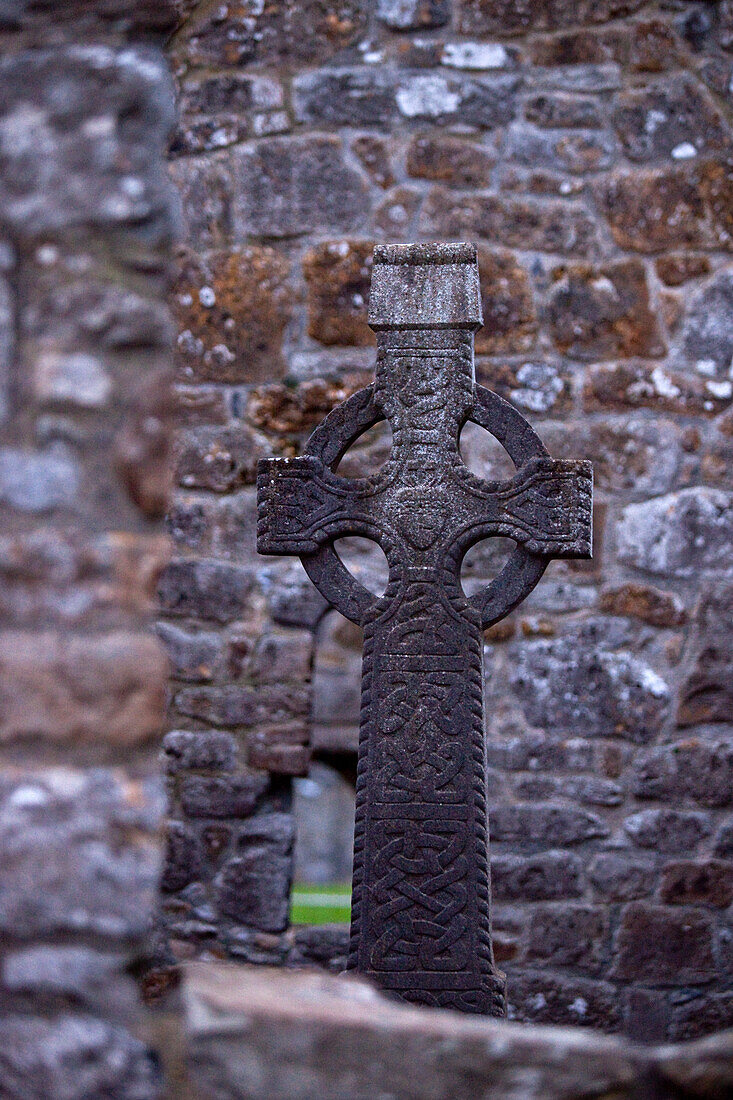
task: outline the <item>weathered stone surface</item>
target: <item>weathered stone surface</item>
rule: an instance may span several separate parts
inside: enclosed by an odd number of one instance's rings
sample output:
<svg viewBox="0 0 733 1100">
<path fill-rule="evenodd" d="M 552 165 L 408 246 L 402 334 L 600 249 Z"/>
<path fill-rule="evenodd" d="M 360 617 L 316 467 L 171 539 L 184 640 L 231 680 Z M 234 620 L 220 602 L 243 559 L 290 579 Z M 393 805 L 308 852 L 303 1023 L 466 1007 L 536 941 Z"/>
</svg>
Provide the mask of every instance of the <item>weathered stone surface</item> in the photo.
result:
<svg viewBox="0 0 733 1100">
<path fill-rule="evenodd" d="M 332 408 L 361 387 L 365 380 L 361 375 L 349 374 L 337 381 L 319 379 L 303 382 L 295 387 L 274 384 L 264 385 L 251 390 L 247 402 L 246 417 L 255 427 L 275 433 L 300 433 L 315 426 Z"/>
<path fill-rule="evenodd" d="M 374 337 L 367 324 L 367 317 L 373 246 L 373 242 L 341 240 L 324 243 L 309 251 L 303 259 L 303 270 L 308 289 L 309 335 L 325 345 L 373 345 Z"/>
<path fill-rule="evenodd" d="M 658 172 L 642 172 L 619 175 L 598 188 L 598 199 L 608 219 L 616 243 L 622 248 L 651 253 L 670 248 L 733 249 L 733 218 L 731 214 L 730 171 L 724 163 L 709 161 L 692 167 L 671 168 Z"/>
<path fill-rule="evenodd" d="M 710 835 L 712 828 L 709 815 L 698 811 L 686 811 L 670 809 L 646 809 L 627 818 L 624 824 L 624 830 L 638 846 L 663 851 L 694 851 L 702 838 Z"/>
<path fill-rule="evenodd" d="M 88 946 L 45 945 L 24 947 L 7 953 L 2 970 L 3 987 L 12 994 L 46 999 L 58 1007 L 78 1008 L 104 1016 L 110 1023 L 130 1023 L 136 1011 L 136 989 L 132 979 L 125 974 L 126 959 L 123 953 L 105 952 Z"/>
<path fill-rule="evenodd" d="M 448 135 L 415 136 L 411 141 L 407 151 L 406 166 L 409 176 L 445 183 L 449 186 L 460 188 L 480 188 L 489 184 L 489 173 L 496 159 L 492 151 L 477 144 Z"/>
<path fill-rule="evenodd" d="M 653 367 L 637 363 L 621 363 L 613 365 L 601 365 L 590 368 L 584 385 L 584 403 L 589 411 L 609 409 L 649 408 L 685 414 L 711 416 L 729 406 L 731 397 L 725 384 L 721 386 L 713 380 L 667 369 L 660 364 Z"/>
<path fill-rule="evenodd" d="M 601 3 L 592 3 L 588 0 L 584 0 L 579 4 L 563 0 L 551 5 L 525 0 L 517 3 L 510 0 L 463 0 L 461 7 L 460 30 L 464 35 L 480 34 L 519 35 L 530 31 L 547 30 L 554 31 L 579 23 L 601 23 L 636 10 L 642 6 L 642 0 L 605 0 Z"/>
<path fill-rule="evenodd" d="M 70 46 L 53 50 L 28 51 L 4 58 L 0 75 L 0 131 L 5 167 L 0 184 L 0 195 L 5 223 L 21 238 L 46 237 L 83 224 L 97 229 L 138 233 L 145 223 L 145 238 L 165 241 L 173 231 L 169 186 L 163 170 L 163 155 L 167 134 L 173 120 L 173 99 L 170 81 L 159 54 L 136 46 L 117 50 L 101 46 Z M 89 104 L 93 103 L 103 126 L 82 126 Z M 126 164 L 126 172 L 119 171 L 118 164 Z M 63 87 L 64 95 L 56 94 L 57 87 Z"/>
<path fill-rule="evenodd" d="M 677 725 L 684 726 L 705 722 L 729 722 L 733 714 L 733 584 L 715 584 L 704 591 L 696 617 L 700 633 L 692 667 L 681 688 L 677 714 Z"/>
<path fill-rule="evenodd" d="M 568 1027 L 584 1026 L 599 1031 L 618 1031 L 621 1017 L 614 988 L 610 983 L 579 977 L 565 977 L 528 969 L 513 979 L 509 992 L 508 1013 L 509 1019 L 540 1025 L 552 1022 Z"/>
<path fill-rule="evenodd" d="M 281 374 L 284 369 L 281 347 L 283 332 L 291 311 L 292 291 L 288 284 L 289 265 L 283 257 L 272 248 L 257 245 L 237 251 L 217 251 L 204 257 L 182 252 L 172 299 L 179 331 L 177 342 L 177 362 L 183 376 L 201 381 L 228 382 L 255 382 Z"/>
<path fill-rule="evenodd" d="M 675 802 L 687 797 L 704 806 L 721 807 L 733 804 L 733 744 L 730 740 L 706 741 L 691 739 L 654 748 L 641 755 L 636 764 L 635 792 L 638 796 Z"/>
<path fill-rule="evenodd" d="M 617 527 L 618 558 L 627 564 L 661 576 L 686 577 L 696 575 L 702 570 L 726 570 L 731 566 L 729 551 L 733 534 L 733 496 L 720 490 L 704 488 L 690 488 L 645 502 L 629 505 L 624 511 Z"/>
<path fill-rule="evenodd" d="M 269 781 L 266 773 L 259 771 L 238 772 L 235 776 L 184 775 L 181 780 L 180 794 L 181 804 L 185 813 L 194 818 L 212 818 L 221 819 L 247 817 L 254 811 L 260 797 L 267 789 Z"/>
<path fill-rule="evenodd" d="M 394 182 L 394 176 L 391 165 L 390 147 L 388 141 L 373 134 L 365 134 L 354 139 L 351 147 L 374 183 L 383 188 L 389 188 Z"/>
<path fill-rule="evenodd" d="M 255 484 L 257 461 L 272 452 L 266 438 L 240 425 L 235 428 L 201 427 L 181 434 L 178 441 L 176 472 L 178 482 L 186 488 L 211 490 L 220 493 L 230 492 L 243 486 Z"/>
<path fill-rule="evenodd" d="M 527 718 L 532 724 L 558 732 L 582 728 L 585 736 L 606 737 L 622 737 L 641 743 L 650 740 L 659 729 L 669 708 L 670 692 L 666 682 L 648 666 L 628 652 L 613 652 L 600 647 L 580 647 L 569 638 L 525 644 L 513 649 L 507 675 L 509 686 L 519 700 Z"/>
<path fill-rule="evenodd" d="M 367 208 L 367 188 L 361 176 L 344 162 L 341 142 L 336 138 L 325 136 L 275 138 L 238 149 L 233 155 L 234 171 L 237 184 L 233 207 L 236 236 L 291 237 L 314 231 L 346 231 L 359 228 Z"/>
<path fill-rule="evenodd" d="M 389 27 L 396 30 L 416 30 L 432 28 L 444 25 L 450 19 L 451 5 L 451 0 L 379 0 L 377 7 L 377 17 Z"/>
<path fill-rule="evenodd" d="M 655 268 L 658 275 L 664 284 L 668 286 L 677 287 L 692 279 L 699 278 L 710 273 L 710 259 L 704 254 L 684 253 L 672 253 L 658 258 L 655 262 Z"/>
<path fill-rule="evenodd" d="M 251 821 L 251 834 L 240 839 L 240 855 L 225 863 L 215 881 L 217 903 L 223 913 L 242 923 L 266 932 L 280 932 L 286 928 L 287 923 L 292 866 L 293 825 L 291 816 L 282 814 L 270 814 Z"/>
<path fill-rule="evenodd" d="M 359 0 L 347 0 L 336 13 L 324 0 L 306 0 L 295 7 L 263 7 L 248 0 L 237 0 L 224 16 L 219 8 L 203 10 L 196 14 L 179 47 L 181 56 L 194 64 L 236 67 L 252 62 L 271 65 L 302 62 L 312 64 L 324 61 L 351 45 L 365 29 L 368 8 Z"/>
<path fill-rule="evenodd" d="M 511 253 L 481 249 L 479 253 L 479 265 L 484 328 L 476 334 L 475 346 L 477 354 L 493 354 L 527 351 L 534 342 L 537 323 L 530 281 L 527 273 Z"/>
<path fill-rule="evenodd" d="M 571 131 L 560 134 L 544 129 L 540 129 L 524 124 L 514 124 L 509 131 L 506 152 L 513 163 L 527 168 L 581 174 L 606 170 L 613 164 L 616 150 L 613 138 L 604 131 Z"/>
<path fill-rule="evenodd" d="M 492 896 L 499 901 L 551 901 L 567 898 L 579 897 L 582 893 L 582 862 L 574 853 L 563 851 L 547 851 L 529 856 L 505 855 L 493 855 L 491 862 Z"/>
<path fill-rule="evenodd" d="M 295 113 L 298 121 L 322 126 L 384 127 L 394 120 L 396 110 L 394 77 L 382 67 L 315 70 L 296 76 L 293 87 Z"/>
<path fill-rule="evenodd" d="M 699 90 L 699 85 L 683 77 L 669 84 L 656 84 L 651 87 L 623 92 L 618 95 L 613 116 L 614 125 L 630 161 L 644 162 L 671 157 L 675 160 L 685 156 L 708 155 L 718 152 L 730 145 L 730 139 L 721 115 L 714 107 L 709 97 Z"/>
<path fill-rule="evenodd" d="M 170 775 L 189 770 L 226 771 L 232 770 L 235 764 L 237 752 L 236 741 L 231 734 L 221 731 L 202 731 L 170 730 L 163 739 L 163 753 L 166 772 Z"/>
<path fill-rule="evenodd" d="M 685 624 L 687 617 L 684 606 L 678 597 L 672 592 L 666 592 L 652 586 L 629 582 L 616 588 L 608 588 L 601 593 L 600 606 L 602 610 L 611 615 L 624 615 L 634 617 L 653 626 L 665 628 Z"/>
<path fill-rule="evenodd" d="M 183 233 L 187 242 L 194 248 L 220 248 L 225 244 L 230 233 L 233 221 L 232 209 L 234 188 L 228 163 L 219 155 L 192 157 L 180 157 L 169 164 L 169 174 L 180 195 Z"/>
<path fill-rule="evenodd" d="M 255 582 L 251 569 L 212 559 L 188 560 L 181 559 L 170 563 L 161 575 L 158 590 L 161 605 L 167 613 L 204 619 L 224 623 L 239 617 L 246 610 Z"/>
<path fill-rule="evenodd" d="M 602 908 L 574 904 L 557 906 L 537 906 L 533 908 L 530 926 L 527 953 L 528 960 L 543 960 L 549 965 L 576 968 L 588 974 L 597 974 L 601 972 L 605 942 L 608 932 L 608 913 Z"/>
<path fill-rule="evenodd" d="M 458 117 L 466 125 L 490 130 L 508 124 L 516 114 L 519 81 L 513 74 L 472 78 L 447 76 L 432 74 L 407 75 L 399 80 L 395 97 L 398 110 L 403 118 L 424 123 L 429 121 L 440 125 L 454 122 Z"/>
<path fill-rule="evenodd" d="M 159 791 L 127 780 L 117 773 L 99 770 L 88 774 L 60 769 L 34 773 L 5 774 L 0 785 L 0 850 L 4 872 L 0 884 L 0 926 L 6 934 L 27 937 L 86 932 L 120 942 L 140 937 L 145 932 L 157 889 L 158 853 L 155 837 L 163 807 Z"/>
<path fill-rule="evenodd" d="M 283 132 L 289 130 L 289 119 L 283 108 L 283 86 L 272 77 L 225 73 L 198 79 L 183 79 L 179 89 L 179 125 L 171 143 L 171 155 L 177 155 L 217 150 L 231 145 L 248 137 Z"/>
<path fill-rule="evenodd" d="M 502 361 L 478 360 L 476 365 L 477 379 L 504 397 L 521 410 L 527 410 L 536 416 L 546 414 L 560 415 L 572 406 L 571 378 L 567 368 L 560 363 L 544 360 L 540 361 L 525 361 L 509 365 Z"/>
<path fill-rule="evenodd" d="M 553 337 L 560 351 L 582 359 L 594 360 L 604 358 L 643 356 L 654 357 L 663 355 L 666 349 L 654 314 L 650 306 L 645 270 L 641 261 L 629 260 L 598 268 L 577 265 L 558 269 L 553 273 L 555 281 L 548 305 L 548 317 Z"/>
<path fill-rule="evenodd" d="M 3 1051 L 0 1067 L 0 1087 L 9 1100 L 45 1100 L 52 1096 L 72 1100 L 105 1095 L 116 1100 L 155 1100 L 163 1094 L 162 1074 L 151 1050 L 122 1027 L 114 1026 L 88 1015 L 58 1015 L 47 1018 L 6 1014 L 0 1022 L 0 1041 Z"/>
<path fill-rule="evenodd" d="M 718 908 L 727 908 L 733 900 L 733 863 L 715 859 L 701 861 L 686 860 L 669 862 L 663 869 L 660 891 L 661 900 L 670 905 L 708 905 Z"/>
<path fill-rule="evenodd" d="M 627 492 L 646 496 L 668 491 L 675 483 L 682 460 L 681 445 L 682 433 L 670 419 L 646 419 L 636 414 L 622 419 L 607 416 L 601 421 L 587 420 L 581 423 L 548 425 L 543 436 L 550 451 L 564 457 L 582 451 L 594 464 L 594 485 L 614 497 Z"/>
<path fill-rule="evenodd" d="M 673 909 L 633 901 L 624 910 L 615 946 L 616 958 L 612 974 L 619 979 L 651 982 L 661 985 L 674 985 L 682 983 L 709 982 L 715 977 L 711 918 L 704 910 L 689 907 Z"/>
<path fill-rule="evenodd" d="M 588 869 L 588 876 L 598 894 L 610 901 L 626 901 L 651 895 L 656 877 L 653 859 L 642 858 L 638 852 L 629 852 L 619 849 L 600 853 L 594 858 Z"/>
<path fill-rule="evenodd" d="M 493 810 L 491 816 L 491 834 L 494 841 L 508 841 L 514 844 L 535 844 L 539 842 L 552 846 L 572 844 L 594 838 L 608 836 L 609 828 L 598 815 L 578 808 L 552 804 L 523 803 L 499 805 Z"/>
<path fill-rule="evenodd" d="M 525 118 L 536 125 L 548 128 L 584 128 L 593 129 L 604 127 L 597 100 L 589 97 L 564 95 L 560 93 L 538 93 L 525 102 Z"/>
<path fill-rule="evenodd" d="M 168 820 L 165 837 L 166 843 L 160 887 L 163 892 L 174 892 L 182 889 L 200 877 L 202 866 L 200 846 L 195 832 L 184 823 Z"/>
<path fill-rule="evenodd" d="M 73 507 L 77 504 L 80 485 L 80 469 L 76 460 L 62 444 L 35 451 L 22 448 L 0 447 L 0 500 L 21 512 L 40 513 L 48 512 L 56 508 Z"/>
<path fill-rule="evenodd" d="M 691 302 L 682 330 L 682 345 L 687 359 L 694 364 L 698 372 L 706 377 L 718 377 L 724 379 L 719 390 L 724 394 L 730 389 L 729 396 L 733 395 L 733 388 L 727 383 L 733 351 L 733 271 L 723 270 L 695 295 Z"/>
<path fill-rule="evenodd" d="M 429 195 L 421 214 L 419 228 L 426 235 L 447 238 L 476 237 L 509 247 L 588 256 L 597 250 L 597 227 L 583 206 L 557 202 L 539 203 L 478 194 L 464 195 L 458 203 L 451 192 L 436 187 Z"/>
<path fill-rule="evenodd" d="M 1 740 L 7 743 L 17 740 L 39 738 L 62 744 L 101 744 L 130 747 L 144 742 L 159 733 L 162 720 L 167 664 L 160 642 L 146 634 L 119 631 L 98 635 L 71 635 L 56 633 L 7 632 L 4 637 L 0 668 L 0 711 L 3 715 Z"/>
<path fill-rule="evenodd" d="M 266 685 L 256 688 L 247 686 L 229 685 L 221 687 L 190 687 L 177 692 L 174 701 L 176 708 L 184 715 L 202 720 L 221 727 L 244 726 L 249 728 L 266 723 L 281 723 L 307 718 L 309 705 L 309 692 L 306 685 Z"/>
</svg>

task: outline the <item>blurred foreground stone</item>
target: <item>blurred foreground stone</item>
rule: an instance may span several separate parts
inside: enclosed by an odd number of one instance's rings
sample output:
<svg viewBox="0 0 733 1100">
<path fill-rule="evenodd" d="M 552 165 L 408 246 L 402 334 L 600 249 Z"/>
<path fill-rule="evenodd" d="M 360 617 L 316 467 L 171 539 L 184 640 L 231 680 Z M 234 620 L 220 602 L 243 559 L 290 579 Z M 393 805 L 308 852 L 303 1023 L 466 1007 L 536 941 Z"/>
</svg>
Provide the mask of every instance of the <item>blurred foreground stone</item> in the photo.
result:
<svg viewBox="0 0 733 1100">
<path fill-rule="evenodd" d="M 198 1098 L 215 1100 L 407 1100 L 570 1100 L 597 1096 L 617 1100 L 681 1100 L 692 1097 L 722 1100 L 733 1091 L 733 1030 L 690 1044 L 650 1048 L 569 1028 L 524 1026 L 491 1019 L 479 1020 L 448 1011 L 409 1008 L 388 1000 L 363 981 L 302 971 L 292 972 L 218 964 L 191 964 L 185 985 L 190 1067 Z"/>
</svg>

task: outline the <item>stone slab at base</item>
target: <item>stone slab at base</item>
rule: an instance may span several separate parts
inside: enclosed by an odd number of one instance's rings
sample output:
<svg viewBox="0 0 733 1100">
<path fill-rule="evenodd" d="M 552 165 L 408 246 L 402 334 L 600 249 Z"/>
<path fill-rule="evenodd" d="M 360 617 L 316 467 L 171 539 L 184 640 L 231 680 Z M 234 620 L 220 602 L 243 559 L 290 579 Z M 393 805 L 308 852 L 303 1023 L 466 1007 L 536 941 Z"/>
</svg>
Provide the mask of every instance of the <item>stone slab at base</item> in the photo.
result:
<svg viewBox="0 0 733 1100">
<path fill-rule="evenodd" d="M 201 1100 L 428 1100 L 576 1100 L 593 1097 L 620 1100 L 680 1100 L 693 1097 L 722 1100 L 733 1095 L 733 1030 L 689 1045 L 648 1048 L 578 1029 L 530 1026 L 467 1016 L 450 1011 L 418 1009 L 387 1000 L 367 983 L 354 977 L 333 977 L 310 971 L 291 971 L 198 962 L 188 966 L 184 986 L 191 1073 Z"/>
</svg>

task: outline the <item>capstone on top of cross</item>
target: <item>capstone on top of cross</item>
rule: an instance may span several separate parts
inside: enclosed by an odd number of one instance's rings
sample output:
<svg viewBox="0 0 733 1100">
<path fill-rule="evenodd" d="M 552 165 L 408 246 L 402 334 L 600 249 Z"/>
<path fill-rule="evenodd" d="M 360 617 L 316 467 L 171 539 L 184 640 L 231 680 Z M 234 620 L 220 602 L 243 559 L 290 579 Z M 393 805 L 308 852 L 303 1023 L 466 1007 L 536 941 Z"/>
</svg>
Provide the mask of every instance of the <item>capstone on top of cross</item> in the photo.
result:
<svg viewBox="0 0 733 1100">
<path fill-rule="evenodd" d="M 476 245 L 463 243 L 384 245 L 375 247 L 370 294 L 369 326 L 376 331 L 393 329 L 450 328 L 474 331 L 482 326 L 481 299 Z"/>
</svg>

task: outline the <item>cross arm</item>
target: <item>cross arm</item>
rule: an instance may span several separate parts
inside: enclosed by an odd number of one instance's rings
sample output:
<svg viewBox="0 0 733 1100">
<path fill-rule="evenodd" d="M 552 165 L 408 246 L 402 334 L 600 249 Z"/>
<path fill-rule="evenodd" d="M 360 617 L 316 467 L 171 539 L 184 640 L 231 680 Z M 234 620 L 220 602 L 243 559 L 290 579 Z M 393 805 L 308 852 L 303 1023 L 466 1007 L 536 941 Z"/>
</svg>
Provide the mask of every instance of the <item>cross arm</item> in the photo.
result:
<svg viewBox="0 0 733 1100">
<path fill-rule="evenodd" d="M 328 472 L 320 459 L 312 454 L 291 459 L 262 459 L 258 466 L 258 508 L 257 547 L 259 554 L 302 555 L 312 554 L 325 544 L 345 534 L 357 534 L 368 529 L 368 517 L 364 513 L 365 493 L 355 478 L 353 482 Z"/>
<path fill-rule="evenodd" d="M 485 537 L 502 536 L 511 538 L 531 552 L 549 558 L 590 558 L 592 553 L 592 464 L 585 460 L 559 460 L 541 456 L 530 459 L 511 480 L 497 483 L 483 482 L 464 469 L 460 472 L 463 490 L 460 510 L 464 523 L 460 541 L 466 547 Z"/>
</svg>

